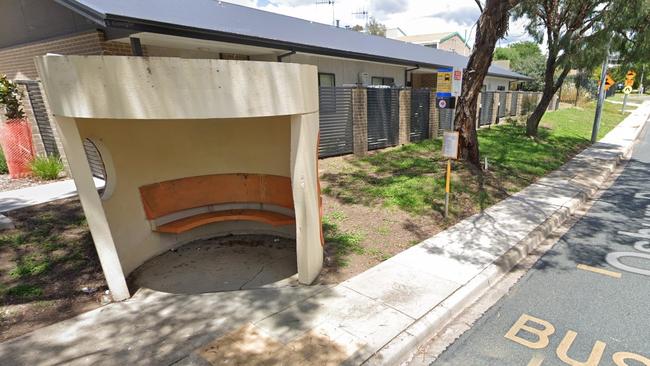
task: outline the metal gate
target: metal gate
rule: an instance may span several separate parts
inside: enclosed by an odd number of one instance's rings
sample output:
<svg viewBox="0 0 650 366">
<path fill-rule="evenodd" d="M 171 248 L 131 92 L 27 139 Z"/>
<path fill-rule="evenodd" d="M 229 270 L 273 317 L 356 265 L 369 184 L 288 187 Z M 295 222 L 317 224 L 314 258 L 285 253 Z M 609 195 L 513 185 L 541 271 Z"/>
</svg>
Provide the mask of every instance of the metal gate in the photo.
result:
<svg viewBox="0 0 650 366">
<path fill-rule="evenodd" d="M 499 102 L 498 117 L 501 118 L 505 117 L 506 113 L 506 101 L 507 93 L 505 92 L 499 92 Z"/>
<path fill-rule="evenodd" d="M 367 108 L 368 130 L 368 150 L 379 149 L 397 145 L 399 132 L 399 90 L 386 88 L 367 88 Z"/>
<path fill-rule="evenodd" d="M 494 92 L 481 92 L 481 106 L 479 114 L 479 126 L 484 126 L 492 124 L 493 121 L 491 120 L 494 106 Z"/>
<path fill-rule="evenodd" d="M 340 87 L 319 87 L 320 140 L 319 149 L 319 157 L 326 157 L 353 153 L 352 89 Z"/>
<path fill-rule="evenodd" d="M 454 130 L 454 115 L 455 109 L 438 109 L 439 123 L 439 128 L 438 130 L 439 136 L 442 136 L 444 131 L 450 131 Z"/>
<path fill-rule="evenodd" d="M 16 81 L 16 83 L 24 85 L 26 88 L 32 110 L 38 129 L 39 134 L 44 145 L 45 151 L 48 156 L 59 156 L 59 153 L 49 117 L 40 88 L 39 82 L 30 80 L 24 80 L 22 81 Z"/>
<path fill-rule="evenodd" d="M 517 109 L 519 92 L 511 92 L 511 101 L 510 112 L 510 116 L 516 116 L 517 114 Z"/>
<path fill-rule="evenodd" d="M 420 141 L 429 138 L 429 119 L 430 97 L 430 89 L 412 89 L 411 94 L 411 105 L 410 128 L 410 141 Z"/>
</svg>

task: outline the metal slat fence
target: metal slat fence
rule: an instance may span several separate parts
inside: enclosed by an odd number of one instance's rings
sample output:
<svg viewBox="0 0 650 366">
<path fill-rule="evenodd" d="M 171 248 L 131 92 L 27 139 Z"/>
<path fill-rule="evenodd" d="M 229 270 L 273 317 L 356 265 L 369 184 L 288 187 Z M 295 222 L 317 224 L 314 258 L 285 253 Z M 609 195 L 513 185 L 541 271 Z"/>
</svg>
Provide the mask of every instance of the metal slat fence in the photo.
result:
<svg viewBox="0 0 650 366">
<path fill-rule="evenodd" d="M 430 89 L 412 89 L 411 94 L 411 105 L 410 128 L 410 141 L 420 141 L 428 138 L 429 136 Z"/>
<path fill-rule="evenodd" d="M 319 87 L 319 94 L 320 136 L 319 157 L 327 157 L 352 153 L 353 149 L 352 88 L 340 87 Z"/>
<path fill-rule="evenodd" d="M 380 149 L 397 145 L 399 132 L 399 89 L 379 88 L 367 88 L 367 95 L 368 144 L 368 150 Z"/>
<path fill-rule="evenodd" d="M 494 104 L 494 92 L 481 92 L 481 108 L 479 114 L 479 126 L 486 126 L 492 124 L 493 122 L 491 119 L 493 114 Z"/>
<path fill-rule="evenodd" d="M 517 114 L 518 100 L 519 92 L 510 92 L 512 93 L 511 100 L 510 112 L 510 116 L 516 116 Z"/>
<path fill-rule="evenodd" d="M 57 146 L 54 134 L 40 87 L 40 83 L 37 81 L 25 80 L 17 81 L 17 83 L 25 86 L 27 91 L 28 96 L 41 140 L 45 149 L 45 153 L 49 156 L 59 156 L 59 152 Z"/>
<path fill-rule="evenodd" d="M 499 98 L 499 102 L 498 117 L 501 118 L 505 117 L 506 113 L 506 102 L 507 92 L 498 92 Z"/>
<path fill-rule="evenodd" d="M 455 109 L 438 109 L 439 123 L 438 135 L 441 136 L 443 135 L 444 131 L 452 131 L 454 128 L 454 115 Z"/>
</svg>

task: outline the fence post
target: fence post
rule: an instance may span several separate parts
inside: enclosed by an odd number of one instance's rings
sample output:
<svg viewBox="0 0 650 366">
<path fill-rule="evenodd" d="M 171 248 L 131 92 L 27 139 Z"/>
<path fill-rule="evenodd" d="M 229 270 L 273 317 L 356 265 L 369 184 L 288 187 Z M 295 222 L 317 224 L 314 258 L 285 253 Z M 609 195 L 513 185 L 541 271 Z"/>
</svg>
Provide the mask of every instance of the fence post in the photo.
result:
<svg viewBox="0 0 650 366">
<path fill-rule="evenodd" d="M 429 106 L 429 134 L 430 134 L 429 138 L 433 138 L 438 137 L 440 124 L 439 119 L 439 112 L 437 108 L 436 99 L 436 92 L 430 89 Z"/>
<path fill-rule="evenodd" d="M 500 95 L 498 92 L 494 92 L 493 95 L 492 101 L 493 105 L 492 114 L 490 122 L 490 126 L 493 123 L 498 123 L 498 114 L 500 106 Z"/>
<path fill-rule="evenodd" d="M 411 102 L 412 94 L 411 90 L 407 89 L 400 89 L 399 92 L 399 125 L 398 144 L 401 145 L 409 143 L 410 139 L 410 134 Z"/>
<path fill-rule="evenodd" d="M 511 112 L 512 100 L 512 96 L 513 96 L 511 91 L 510 91 L 506 93 L 505 104 L 505 115 L 506 117 L 510 116 Z"/>
<path fill-rule="evenodd" d="M 523 92 L 519 92 L 517 96 L 517 103 L 516 116 L 519 116 L 523 115 L 523 104 L 524 94 Z"/>
<path fill-rule="evenodd" d="M 367 90 L 364 88 L 354 88 L 352 91 L 353 126 L 353 153 L 357 156 L 363 156 L 367 154 L 368 150 L 368 130 L 367 107 Z"/>
</svg>

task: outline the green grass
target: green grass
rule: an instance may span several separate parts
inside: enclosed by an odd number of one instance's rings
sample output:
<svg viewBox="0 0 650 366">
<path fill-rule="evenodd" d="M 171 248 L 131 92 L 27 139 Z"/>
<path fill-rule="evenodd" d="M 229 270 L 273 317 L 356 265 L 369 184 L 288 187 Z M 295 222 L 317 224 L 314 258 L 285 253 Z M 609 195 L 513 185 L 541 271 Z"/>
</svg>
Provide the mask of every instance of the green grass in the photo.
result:
<svg viewBox="0 0 650 366">
<path fill-rule="evenodd" d="M 3 152 L 1 148 L 0 150 L 0 174 L 7 174 L 8 172 L 8 168 L 6 160 Z"/>
<path fill-rule="evenodd" d="M 461 162 L 454 162 L 452 185 L 452 202 L 449 222 L 487 207 L 530 184 L 540 177 L 558 168 L 573 156 L 589 145 L 595 106 L 592 102 L 583 108 L 573 108 L 547 113 L 540 124 L 539 135 L 536 139 L 526 137 L 524 123 L 507 123 L 478 131 L 482 159 L 488 157 L 489 171 L 482 175 L 475 175 L 469 166 Z M 423 141 L 388 150 L 381 151 L 362 158 L 348 158 L 343 168 L 327 171 L 321 178 L 329 184 L 324 193 L 346 203 L 370 206 L 380 205 L 397 208 L 415 215 L 441 215 L 444 205 L 444 190 L 446 161 L 440 156 L 441 141 L 436 139 Z M 599 138 L 603 136 L 618 124 L 625 117 L 619 112 L 620 106 L 608 103 L 604 110 Z"/>
<path fill-rule="evenodd" d="M 17 228 L 0 233 L 0 258 L 8 259 L 6 271 L 0 271 L 0 305 L 45 300 L 52 296 L 52 291 L 56 291 L 58 296 L 67 296 L 75 293 L 74 281 L 85 273 L 93 276 L 100 271 L 93 244 L 85 222 L 83 213 L 78 202 L 71 200 L 31 207 L 12 212 L 11 217 Z"/>
<path fill-rule="evenodd" d="M 346 257 L 352 254 L 365 254 L 365 249 L 361 244 L 364 238 L 363 234 L 357 233 L 353 233 L 343 232 L 330 216 L 326 215 L 323 219 L 323 231 L 326 243 L 332 247 L 334 251 L 334 257 L 336 262 L 339 267 L 344 267 L 348 265 L 348 261 Z"/>
<path fill-rule="evenodd" d="M 42 180 L 54 180 L 58 179 L 60 175 L 64 168 L 64 165 L 59 157 L 51 156 L 46 157 L 44 156 L 38 156 L 31 161 L 30 166 L 33 175 Z"/>
</svg>

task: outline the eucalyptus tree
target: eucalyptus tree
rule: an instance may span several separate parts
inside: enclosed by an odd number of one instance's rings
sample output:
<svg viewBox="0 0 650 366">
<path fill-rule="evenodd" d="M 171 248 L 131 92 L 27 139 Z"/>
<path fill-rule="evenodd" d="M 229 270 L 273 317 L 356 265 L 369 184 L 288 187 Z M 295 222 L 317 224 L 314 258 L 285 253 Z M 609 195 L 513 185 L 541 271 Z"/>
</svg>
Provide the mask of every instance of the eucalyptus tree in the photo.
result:
<svg viewBox="0 0 650 366">
<path fill-rule="evenodd" d="M 539 43 L 545 42 L 547 49 L 547 54 L 541 100 L 527 121 L 527 135 L 536 137 L 539 124 L 553 97 L 561 87 L 570 71 L 580 67 L 591 66 L 601 61 L 604 54 L 607 50 L 608 40 L 611 36 L 607 23 L 618 0 L 523 0 L 514 13 L 514 18 L 527 18 L 529 22 L 526 28 L 528 33 Z"/>
<path fill-rule="evenodd" d="M 464 74 L 461 92 L 456 105 L 455 124 L 459 133 L 459 150 L 461 158 L 467 161 L 480 170 L 479 146 L 476 129 L 477 100 L 492 60 L 497 41 L 505 36 L 508 29 L 509 20 L 512 9 L 522 0 L 475 0 L 481 12 L 476 28 L 475 42 Z"/>
</svg>

